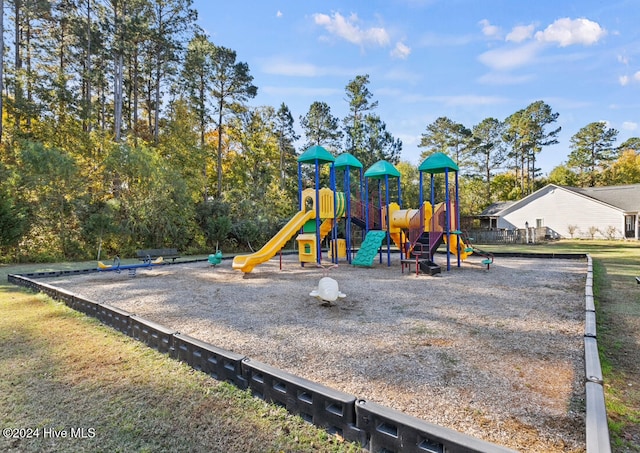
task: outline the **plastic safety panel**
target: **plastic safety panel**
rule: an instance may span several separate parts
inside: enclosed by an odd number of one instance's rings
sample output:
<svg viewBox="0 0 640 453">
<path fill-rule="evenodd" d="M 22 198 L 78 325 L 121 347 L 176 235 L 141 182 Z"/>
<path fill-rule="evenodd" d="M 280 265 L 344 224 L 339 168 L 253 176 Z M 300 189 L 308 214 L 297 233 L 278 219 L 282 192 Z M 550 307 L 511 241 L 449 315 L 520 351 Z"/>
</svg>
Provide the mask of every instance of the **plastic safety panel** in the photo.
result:
<svg viewBox="0 0 640 453">
<path fill-rule="evenodd" d="M 305 420 L 352 441 L 362 441 L 360 431 L 355 428 L 355 397 L 294 375 L 257 361 L 245 358 L 242 363 L 243 373 L 253 394 L 265 400 L 282 406 L 291 412 L 300 416 Z"/>
<path fill-rule="evenodd" d="M 603 380 L 600 361 L 599 358 L 597 342 L 595 338 L 591 337 L 584 337 L 585 357 L 585 376 L 587 381 L 593 382 L 601 384 Z"/>
<path fill-rule="evenodd" d="M 596 316 L 595 312 L 589 311 L 585 311 L 585 331 L 584 335 L 588 337 L 596 337 Z"/>
<path fill-rule="evenodd" d="M 105 304 L 99 304 L 97 316 L 102 323 L 128 335 L 130 330 L 130 320 L 131 314 L 124 310 Z"/>
<path fill-rule="evenodd" d="M 99 303 L 80 297 L 74 297 L 73 308 L 78 311 L 90 316 L 97 317 L 99 307 Z"/>
<path fill-rule="evenodd" d="M 242 374 L 242 361 L 245 356 L 219 348 L 184 334 L 178 333 L 174 335 L 174 347 L 173 356 L 179 360 L 184 362 L 193 367 L 194 369 L 205 372 L 217 380 L 229 382 L 242 389 L 247 389 L 247 384 Z"/>
<path fill-rule="evenodd" d="M 421 453 L 508 453 L 515 453 L 513 450 L 483 441 L 447 428 L 431 424 L 398 411 L 370 402 L 359 400 L 356 405 L 357 427 L 366 432 L 369 438 L 368 447 L 370 452 Z"/>
<path fill-rule="evenodd" d="M 134 315 L 135 316 L 130 316 L 130 335 L 135 339 L 143 342 L 149 346 L 163 353 L 168 353 L 172 351 L 173 347 L 173 336 L 176 332 L 175 330 L 167 328 L 161 325 Z"/>
<path fill-rule="evenodd" d="M 606 411 L 603 385 L 593 382 L 586 382 L 586 451 L 596 453 L 610 453 L 611 449 Z"/>
</svg>

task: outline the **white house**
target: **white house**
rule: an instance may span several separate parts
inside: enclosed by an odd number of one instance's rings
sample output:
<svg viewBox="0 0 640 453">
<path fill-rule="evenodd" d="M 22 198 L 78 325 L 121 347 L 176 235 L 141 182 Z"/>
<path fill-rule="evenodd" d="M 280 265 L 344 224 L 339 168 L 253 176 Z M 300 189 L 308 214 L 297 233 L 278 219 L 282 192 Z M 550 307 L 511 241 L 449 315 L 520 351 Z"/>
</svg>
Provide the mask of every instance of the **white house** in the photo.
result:
<svg viewBox="0 0 640 453">
<path fill-rule="evenodd" d="M 480 215 L 490 227 L 509 230 L 535 227 L 538 232 L 543 230 L 545 236 L 553 238 L 591 238 L 640 239 L 640 184 L 602 187 L 578 188 L 550 184 L 520 200 L 509 204 L 490 207 Z"/>
</svg>

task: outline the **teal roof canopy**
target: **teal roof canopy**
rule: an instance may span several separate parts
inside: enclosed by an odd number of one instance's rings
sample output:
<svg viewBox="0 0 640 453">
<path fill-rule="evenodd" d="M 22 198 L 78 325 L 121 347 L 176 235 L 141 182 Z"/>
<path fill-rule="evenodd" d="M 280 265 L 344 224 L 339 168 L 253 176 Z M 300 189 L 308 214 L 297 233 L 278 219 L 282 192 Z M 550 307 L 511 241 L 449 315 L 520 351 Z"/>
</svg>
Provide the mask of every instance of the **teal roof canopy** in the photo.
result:
<svg viewBox="0 0 640 453">
<path fill-rule="evenodd" d="M 331 153 L 321 146 L 315 145 L 308 148 L 303 154 L 298 157 L 297 161 L 300 163 L 315 163 L 316 159 L 320 164 L 334 162 L 335 160 L 334 156 Z"/>
<path fill-rule="evenodd" d="M 447 169 L 456 171 L 460 171 L 458 165 L 450 158 L 446 154 L 439 152 L 433 154 L 426 158 L 418 168 L 420 172 L 425 172 L 433 174 L 436 173 L 444 173 Z"/>
<path fill-rule="evenodd" d="M 349 153 L 343 153 L 338 156 L 335 161 L 334 167 L 339 168 L 350 166 L 351 167 L 359 168 L 363 168 L 362 164 L 356 157 Z"/>
<path fill-rule="evenodd" d="M 390 163 L 384 160 L 380 160 L 367 169 L 364 174 L 365 178 L 382 179 L 386 176 L 397 177 L 399 178 L 401 175 L 399 171 Z"/>
</svg>

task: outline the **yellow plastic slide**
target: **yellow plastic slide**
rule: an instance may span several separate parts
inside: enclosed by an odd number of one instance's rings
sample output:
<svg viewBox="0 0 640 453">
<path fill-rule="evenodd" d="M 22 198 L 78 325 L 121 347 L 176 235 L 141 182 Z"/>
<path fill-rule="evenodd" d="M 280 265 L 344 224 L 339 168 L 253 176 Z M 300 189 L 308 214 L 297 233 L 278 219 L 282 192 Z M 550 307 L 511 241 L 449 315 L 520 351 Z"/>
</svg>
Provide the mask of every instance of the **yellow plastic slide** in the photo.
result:
<svg viewBox="0 0 640 453">
<path fill-rule="evenodd" d="M 307 221 L 315 217 L 315 210 L 300 211 L 274 236 L 259 250 L 254 253 L 246 255 L 239 255 L 234 258 L 232 265 L 233 269 L 240 270 L 245 273 L 249 273 L 256 266 L 271 259 L 293 236 Z"/>
<path fill-rule="evenodd" d="M 331 230 L 333 228 L 334 224 L 334 219 L 329 218 L 324 220 L 320 227 L 320 236 L 321 240 L 323 240 Z"/>
<path fill-rule="evenodd" d="M 468 252 L 467 249 L 468 248 L 464 241 L 461 239 L 459 235 L 451 235 L 451 240 L 449 244 L 449 251 L 455 255 L 459 254 L 458 253 L 458 246 L 457 248 L 458 240 L 460 243 L 460 259 L 465 260 L 473 252 Z M 445 243 L 446 241 L 446 235 L 445 237 Z"/>
</svg>

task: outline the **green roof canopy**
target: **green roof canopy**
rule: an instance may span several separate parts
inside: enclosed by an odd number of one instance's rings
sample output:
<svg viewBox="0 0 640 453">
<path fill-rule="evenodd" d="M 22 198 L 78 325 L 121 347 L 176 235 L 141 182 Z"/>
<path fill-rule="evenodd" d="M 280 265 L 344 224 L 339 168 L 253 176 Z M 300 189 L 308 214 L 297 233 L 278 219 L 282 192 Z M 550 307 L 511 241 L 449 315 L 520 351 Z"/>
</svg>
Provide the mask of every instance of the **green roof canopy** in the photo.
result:
<svg viewBox="0 0 640 453">
<path fill-rule="evenodd" d="M 444 153 L 439 152 L 433 154 L 426 158 L 418 168 L 420 172 L 425 172 L 433 174 L 436 173 L 444 173 L 446 169 L 457 171 L 459 170 L 458 165 L 450 158 Z"/>
<path fill-rule="evenodd" d="M 349 153 L 343 153 L 336 158 L 334 165 L 335 168 L 340 168 L 348 166 L 358 168 L 362 168 L 363 166 L 362 164 L 356 157 Z"/>
<path fill-rule="evenodd" d="M 310 147 L 301 155 L 297 159 L 299 163 L 315 163 L 316 158 L 320 164 L 328 163 L 336 161 L 335 160 L 334 156 L 321 146 L 315 145 Z"/>
<path fill-rule="evenodd" d="M 371 166 L 364 174 L 365 178 L 382 179 L 386 176 L 397 177 L 399 178 L 401 175 L 399 171 L 390 163 L 384 160 L 380 160 Z"/>
</svg>

